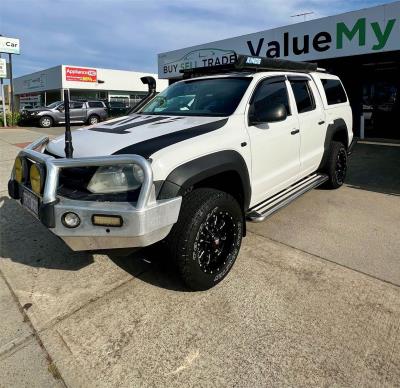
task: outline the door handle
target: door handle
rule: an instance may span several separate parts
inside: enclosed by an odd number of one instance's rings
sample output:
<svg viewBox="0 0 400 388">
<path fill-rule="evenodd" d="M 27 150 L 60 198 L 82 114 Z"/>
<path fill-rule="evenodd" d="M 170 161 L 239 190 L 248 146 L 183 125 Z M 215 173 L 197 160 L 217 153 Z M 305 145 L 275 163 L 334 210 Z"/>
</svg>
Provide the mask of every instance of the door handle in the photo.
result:
<svg viewBox="0 0 400 388">
<path fill-rule="evenodd" d="M 319 120 L 318 125 L 322 125 L 326 122 L 323 120 L 321 121 L 320 122 Z"/>
<path fill-rule="evenodd" d="M 294 135 L 300 132 L 300 130 L 299 129 L 295 129 L 291 131 L 291 135 Z"/>
</svg>

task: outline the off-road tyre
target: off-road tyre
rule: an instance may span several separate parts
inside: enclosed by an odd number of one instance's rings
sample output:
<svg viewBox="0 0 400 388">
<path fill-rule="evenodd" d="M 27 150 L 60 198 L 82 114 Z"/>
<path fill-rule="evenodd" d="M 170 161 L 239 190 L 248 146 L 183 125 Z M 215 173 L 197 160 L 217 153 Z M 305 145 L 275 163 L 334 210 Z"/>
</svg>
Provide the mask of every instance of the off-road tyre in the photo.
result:
<svg viewBox="0 0 400 388">
<path fill-rule="evenodd" d="M 348 157 L 346 148 L 343 143 L 334 141 L 332 141 L 330 147 L 328 156 L 324 171 L 324 172 L 328 174 L 329 179 L 325 182 L 324 187 L 331 189 L 336 189 L 342 186 L 345 180 L 346 175 L 347 171 L 347 163 Z"/>
<path fill-rule="evenodd" d="M 207 290 L 222 281 L 230 271 L 239 253 L 243 232 L 243 215 L 239 204 L 234 197 L 222 191 L 206 188 L 198 188 L 183 197 L 179 218 L 166 240 L 166 245 L 182 279 L 189 288 L 196 291 Z"/>
<path fill-rule="evenodd" d="M 39 120 L 39 126 L 42 128 L 49 128 L 53 126 L 54 122 L 54 120 L 49 116 L 41 116 Z"/>
</svg>

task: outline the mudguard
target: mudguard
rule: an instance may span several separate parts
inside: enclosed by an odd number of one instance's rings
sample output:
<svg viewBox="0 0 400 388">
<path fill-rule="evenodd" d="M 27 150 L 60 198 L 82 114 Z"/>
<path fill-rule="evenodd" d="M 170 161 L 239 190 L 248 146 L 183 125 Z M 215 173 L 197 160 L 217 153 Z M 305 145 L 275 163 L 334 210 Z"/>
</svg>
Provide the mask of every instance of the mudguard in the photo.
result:
<svg viewBox="0 0 400 388">
<path fill-rule="evenodd" d="M 184 194 L 190 187 L 204 180 L 225 172 L 236 172 L 240 178 L 243 194 L 243 200 L 244 212 L 248 209 L 251 197 L 251 189 L 249 173 L 245 162 L 243 158 L 238 152 L 231 150 L 226 150 L 206 155 L 183 164 L 176 168 L 171 172 L 163 183 L 158 194 L 159 199 L 172 197 Z"/>
<path fill-rule="evenodd" d="M 324 142 L 324 153 L 320 164 L 319 169 L 322 169 L 325 165 L 326 161 L 328 157 L 330 146 L 332 140 L 342 140 L 345 144 L 346 148 L 350 147 L 349 146 L 348 139 L 348 131 L 347 126 L 344 120 L 340 118 L 335 119 L 333 123 L 328 125 Z"/>
</svg>

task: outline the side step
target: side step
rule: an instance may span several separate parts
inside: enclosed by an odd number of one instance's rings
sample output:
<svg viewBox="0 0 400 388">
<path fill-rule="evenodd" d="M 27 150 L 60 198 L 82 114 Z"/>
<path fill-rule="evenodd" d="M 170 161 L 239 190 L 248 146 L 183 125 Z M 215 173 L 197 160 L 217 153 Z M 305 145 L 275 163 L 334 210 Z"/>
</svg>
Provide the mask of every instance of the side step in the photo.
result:
<svg viewBox="0 0 400 388">
<path fill-rule="evenodd" d="M 328 180 L 328 175 L 316 173 L 305 178 L 286 189 L 263 201 L 249 210 L 246 216 L 249 221 L 256 222 L 261 222 L 278 210 L 286 206 L 303 194 L 322 184 L 323 183 Z"/>
</svg>

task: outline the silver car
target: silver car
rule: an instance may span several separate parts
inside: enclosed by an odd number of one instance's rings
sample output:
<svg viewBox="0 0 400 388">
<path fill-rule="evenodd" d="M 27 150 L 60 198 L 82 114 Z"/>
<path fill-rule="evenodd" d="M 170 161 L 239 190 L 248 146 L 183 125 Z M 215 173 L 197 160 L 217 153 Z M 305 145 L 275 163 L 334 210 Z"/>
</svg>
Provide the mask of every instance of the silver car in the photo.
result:
<svg viewBox="0 0 400 388">
<path fill-rule="evenodd" d="M 108 118 L 107 107 L 103 101 L 91 100 L 93 101 L 70 101 L 70 117 L 71 123 L 86 123 L 92 125 L 96 124 Z M 65 123 L 65 118 L 64 101 L 57 101 L 45 107 L 42 107 L 30 109 L 26 109 L 21 112 L 22 120 L 26 122 L 32 121 L 37 123 L 41 128 L 48 128 L 56 124 L 61 124 Z"/>
</svg>

